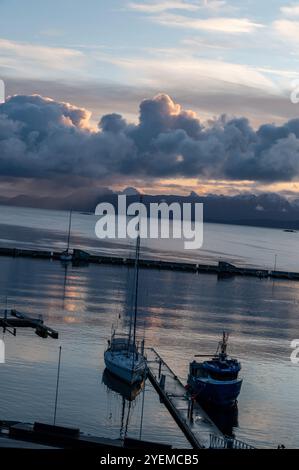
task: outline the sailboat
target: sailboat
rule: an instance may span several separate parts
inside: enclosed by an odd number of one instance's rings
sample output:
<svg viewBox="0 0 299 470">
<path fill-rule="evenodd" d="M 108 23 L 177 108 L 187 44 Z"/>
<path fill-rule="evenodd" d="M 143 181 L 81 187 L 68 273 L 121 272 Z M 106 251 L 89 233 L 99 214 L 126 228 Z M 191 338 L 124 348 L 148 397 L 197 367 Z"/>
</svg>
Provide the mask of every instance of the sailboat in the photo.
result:
<svg viewBox="0 0 299 470">
<path fill-rule="evenodd" d="M 61 261 L 67 262 L 72 260 L 72 255 L 70 252 L 70 239 L 71 231 L 72 215 L 72 211 L 71 209 L 69 216 L 69 224 L 68 231 L 67 246 L 66 250 L 61 253 L 60 258 Z"/>
<path fill-rule="evenodd" d="M 147 364 L 144 355 L 144 340 L 142 341 L 140 351 L 136 339 L 137 315 L 138 305 L 138 295 L 139 273 L 140 239 L 139 223 L 138 230 L 138 234 L 136 246 L 135 265 L 135 287 L 134 292 L 135 296 L 134 303 L 134 308 L 131 313 L 129 333 L 117 334 L 115 330 L 112 331 L 111 339 L 108 342 L 108 347 L 104 354 L 104 359 L 107 370 L 127 383 L 131 385 L 141 382 L 145 379 L 147 372 Z"/>
</svg>

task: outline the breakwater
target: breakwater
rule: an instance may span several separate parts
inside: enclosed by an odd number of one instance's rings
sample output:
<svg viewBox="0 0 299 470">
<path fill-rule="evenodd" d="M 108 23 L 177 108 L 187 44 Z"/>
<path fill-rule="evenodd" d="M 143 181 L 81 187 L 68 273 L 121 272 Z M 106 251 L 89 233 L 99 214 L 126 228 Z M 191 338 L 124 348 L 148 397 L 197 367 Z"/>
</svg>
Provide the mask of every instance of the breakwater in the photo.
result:
<svg viewBox="0 0 299 470">
<path fill-rule="evenodd" d="M 299 272 L 291 272 L 274 270 L 270 270 L 258 268 L 240 267 L 224 261 L 219 261 L 218 264 L 207 264 L 191 263 L 180 261 L 170 261 L 147 259 L 140 259 L 140 267 L 150 269 L 168 270 L 195 273 L 206 273 L 215 274 L 221 277 L 246 276 L 256 277 L 260 278 L 285 279 L 299 281 Z M 99 255 L 91 254 L 79 249 L 73 249 L 72 258 L 71 262 L 75 265 L 85 265 L 90 263 L 97 264 L 104 264 L 128 266 L 133 266 L 135 262 L 134 258 L 129 258 L 106 255 Z M 0 256 L 13 257 L 30 258 L 61 261 L 61 252 L 43 250 L 27 249 L 4 247 L 0 247 Z"/>
</svg>

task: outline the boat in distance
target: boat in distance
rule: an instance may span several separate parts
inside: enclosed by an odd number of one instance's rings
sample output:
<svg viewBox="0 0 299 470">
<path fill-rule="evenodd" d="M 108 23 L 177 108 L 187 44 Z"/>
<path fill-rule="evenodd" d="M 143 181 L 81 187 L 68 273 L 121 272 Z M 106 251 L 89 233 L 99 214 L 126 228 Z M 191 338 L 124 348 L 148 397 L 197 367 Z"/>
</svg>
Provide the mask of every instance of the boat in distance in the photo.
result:
<svg viewBox="0 0 299 470">
<path fill-rule="evenodd" d="M 208 360 L 201 362 L 195 360 L 190 363 L 187 388 L 197 400 L 201 402 L 218 406 L 231 406 L 235 404 L 240 393 L 242 384 L 242 379 L 238 377 L 241 367 L 240 362 L 236 359 L 229 357 L 227 353 L 228 334 L 223 331 L 223 337 L 219 344 L 215 355 Z M 196 357 L 207 355 L 197 355 Z"/>
<path fill-rule="evenodd" d="M 67 245 L 66 249 L 62 252 L 60 256 L 60 260 L 64 263 L 66 263 L 73 260 L 72 259 L 73 257 L 71 252 L 70 251 L 70 241 L 71 233 L 72 215 L 72 209 L 69 214 L 69 222 L 67 240 Z"/>
</svg>

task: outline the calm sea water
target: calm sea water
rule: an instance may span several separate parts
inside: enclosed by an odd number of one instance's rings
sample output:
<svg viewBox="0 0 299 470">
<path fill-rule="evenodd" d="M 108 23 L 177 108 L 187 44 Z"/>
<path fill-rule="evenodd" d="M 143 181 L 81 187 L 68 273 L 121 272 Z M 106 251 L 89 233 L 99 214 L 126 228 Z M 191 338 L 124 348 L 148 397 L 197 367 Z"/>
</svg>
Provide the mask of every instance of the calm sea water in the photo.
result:
<svg viewBox="0 0 299 470">
<path fill-rule="evenodd" d="M 58 262 L 26 259 L 0 258 L 0 297 L 8 296 L 9 306 L 33 315 L 42 314 L 49 325 L 59 330 L 60 340 L 43 340 L 30 331 L 19 330 L 16 338 L 5 334 L 6 364 L 0 366 L 0 419 L 53 422 L 58 350 L 62 344 L 62 366 L 57 418 L 57 424 L 76 426 L 87 432 L 116 438 L 125 435 L 169 443 L 181 447 L 189 445 L 159 400 L 149 383 L 131 404 L 103 382 L 103 354 L 113 323 L 125 328 L 128 322 L 131 299 L 132 272 L 126 268 L 110 266 L 64 267 Z M 188 365 L 194 354 L 214 352 L 223 329 L 230 331 L 230 352 L 241 360 L 244 381 L 238 405 L 238 416 L 229 416 L 235 436 L 260 447 L 276 447 L 279 443 L 299 448 L 299 412 L 298 408 L 299 366 L 292 365 L 289 358 L 291 340 L 299 337 L 298 315 L 299 297 L 299 284 L 295 282 L 237 278 L 218 281 L 217 276 L 163 271 L 149 271 L 141 269 L 138 330 L 145 331 L 147 345 L 155 347 L 182 379 L 186 380 Z M 297 234 L 277 230 L 215 225 L 207 225 L 205 229 L 205 243 L 202 252 L 188 254 L 188 258 L 215 261 L 221 257 L 229 261 L 270 267 L 276 253 L 278 268 L 298 270 Z M 62 248 L 65 243 L 68 220 L 66 213 L 1 207 L 0 245 L 35 246 L 46 248 Z M 72 240 L 74 245 L 102 252 L 128 253 L 132 250 L 124 245 L 99 242 L 93 235 L 95 218 L 82 214 L 74 214 Z M 167 258 L 187 257 L 173 243 L 161 248 L 157 245 L 144 247 L 144 255 Z"/>
</svg>

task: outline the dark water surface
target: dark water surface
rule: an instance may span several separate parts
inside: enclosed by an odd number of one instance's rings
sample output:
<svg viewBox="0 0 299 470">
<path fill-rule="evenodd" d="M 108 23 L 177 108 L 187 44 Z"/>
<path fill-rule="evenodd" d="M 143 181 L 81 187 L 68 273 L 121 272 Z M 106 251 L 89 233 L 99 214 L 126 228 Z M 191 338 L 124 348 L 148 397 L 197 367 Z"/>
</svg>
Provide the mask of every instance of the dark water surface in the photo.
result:
<svg viewBox="0 0 299 470">
<path fill-rule="evenodd" d="M 292 365 L 289 359 L 291 339 L 299 337 L 298 314 L 298 284 L 279 281 L 273 282 L 251 279 L 217 280 L 217 276 L 141 270 L 139 332 L 145 327 L 147 345 L 155 347 L 182 379 L 186 379 L 188 363 L 195 352 L 213 353 L 221 332 L 224 328 L 231 332 L 231 352 L 242 360 L 244 382 L 239 401 L 239 426 L 234 430 L 237 437 L 258 445 L 275 445 L 280 442 L 299 447 L 298 434 L 298 391 L 299 381 L 298 366 Z M 0 258 L 0 296 L 9 295 L 9 305 L 34 315 L 42 313 L 49 325 L 59 330 L 61 340 L 42 340 L 30 331 L 19 331 L 16 338 L 6 334 L 6 364 L 0 367 L 1 392 L 0 397 L 0 411 L 2 419 L 38 420 L 51 421 L 53 416 L 58 352 L 58 344 L 63 346 L 58 423 L 79 426 L 82 430 L 116 438 L 121 434 L 122 398 L 102 384 L 104 349 L 111 330 L 111 323 L 116 323 L 120 312 L 125 312 L 119 323 L 126 325 L 130 299 L 127 293 L 131 275 L 126 268 L 93 265 L 86 268 L 70 268 L 66 271 L 58 262 Z M 185 440 L 147 382 L 145 393 L 145 407 L 143 429 L 143 438 L 169 442 L 184 447 Z M 142 402 L 142 392 L 131 406 L 128 435 L 139 437 Z"/>
<path fill-rule="evenodd" d="M 4 308 L 6 295 L 10 306 L 32 315 L 42 314 L 48 325 L 60 331 L 60 339 L 56 341 L 51 339 L 43 340 L 30 331 L 19 330 L 16 338 L 5 334 L 6 364 L 0 366 L 0 419 L 53 422 L 58 350 L 62 344 L 62 364 L 57 424 L 76 426 L 87 432 L 115 438 L 127 434 L 132 437 L 140 437 L 143 391 L 129 407 L 129 402 L 124 403 L 120 395 L 109 389 L 102 379 L 104 369 L 103 354 L 112 323 L 116 324 L 120 315 L 120 328 L 127 326 L 131 300 L 132 273 L 127 268 L 110 266 L 64 267 L 58 262 L 26 259 L 0 258 L 0 294 Z M 242 361 L 244 381 L 238 405 L 238 417 L 234 417 L 234 432 L 237 437 L 256 446 L 270 447 L 282 443 L 289 447 L 299 447 L 299 411 L 298 407 L 299 367 L 290 363 L 290 340 L 299 337 L 299 283 L 286 281 L 274 281 L 245 278 L 218 280 L 217 276 L 142 269 L 140 279 L 140 305 L 138 323 L 140 334 L 145 330 L 147 346 L 155 346 L 182 380 L 186 380 L 188 365 L 194 354 L 214 352 L 223 329 L 230 331 L 230 351 Z M 171 443 L 182 448 L 188 444 L 150 385 L 146 383 L 144 395 L 144 415 L 141 438 Z M 48 244 L 46 229 L 37 236 L 37 227 L 18 226 L 12 217 L 10 223 L 6 220 L 2 227 L 1 245 L 5 245 L 19 233 L 19 242 Z M 56 228 L 63 242 L 61 231 L 65 223 Z"/>
</svg>

